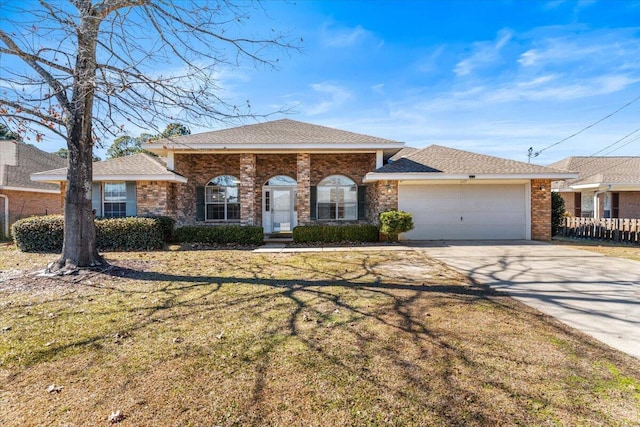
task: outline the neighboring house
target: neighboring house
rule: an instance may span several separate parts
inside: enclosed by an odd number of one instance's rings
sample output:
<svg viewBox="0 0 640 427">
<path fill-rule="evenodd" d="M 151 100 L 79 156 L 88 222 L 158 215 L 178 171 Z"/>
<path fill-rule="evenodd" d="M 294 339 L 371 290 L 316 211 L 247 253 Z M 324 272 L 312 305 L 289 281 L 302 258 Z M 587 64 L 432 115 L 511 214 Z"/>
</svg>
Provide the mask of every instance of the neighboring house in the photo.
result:
<svg viewBox="0 0 640 427">
<path fill-rule="evenodd" d="M 98 216 L 113 216 L 159 214 L 174 217 L 178 225 L 250 224 L 263 226 L 266 233 L 288 233 L 297 225 L 312 224 L 377 223 L 379 213 L 389 209 L 414 210 L 418 228 L 403 237 L 425 239 L 458 238 L 517 238 L 550 240 L 550 180 L 576 176 L 543 167 L 434 146 L 423 150 L 404 148 L 405 143 L 284 119 L 270 122 L 160 140 L 145 144 L 145 149 L 160 155 L 162 159 L 140 154 L 126 158 L 94 163 L 94 206 Z M 431 234 L 439 228 L 426 227 L 421 206 L 411 205 L 416 192 L 423 201 L 431 197 L 434 181 L 449 186 L 437 188 L 454 191 L 459 200 L 471 198 L 473 206 L 496 206 L 495 196 L 507 197 L 506 206 L 517 200 L 522 204 L 516 224 L 505 224 L 503 216 L 483 215 L 481 223 L 465 220 L 472 207 L 465 201 L 461 211 L 452 209 L 448 213 L 462 220 L 441 229 L 449 230 L 448 234 Z M 33 180 L 58 182 L 66 179 L 66 169 L 31 175 Z M 450 170 L 436 170 L 445 156 L 462 157 L 463 163 Z M 503 225 L 492 228 L 497 234 L 475 232 L 497 222 Z M 400 153 L 407 156 L 389 164 L 387 160 Z M 426 205 L 441 205 L 442 200 L 437 198 Z M 514 190 L 519 196 L 504 194 L 504 190 Z M 400 172 L 396 168 L 403 165 L 408 166 Z"/>
<path fill-rule="evenodd" d="M 564 181 L 552 182 L 553 191 L 558 191 L 565 203 L 566 211 L 577 217 L 614 218 L 640 218 L 640 157 L 570 157 L 549 165 L 552 168 L 575 171 L 579 174 L 577 178 Z"/>
<path fill-rule="evenodd" d="M 26 217 L 35 215 L 58 214 L 62 212 L 62 202 L 59 183 L 32 182 L 29 174 L 66 165 L 66 160 L 54 154 L 48 153 L 30 145 L 11 140 L 0 140 L 0 237 L 8 237 L 11 225 L 17 220 Z"/>
</svg>

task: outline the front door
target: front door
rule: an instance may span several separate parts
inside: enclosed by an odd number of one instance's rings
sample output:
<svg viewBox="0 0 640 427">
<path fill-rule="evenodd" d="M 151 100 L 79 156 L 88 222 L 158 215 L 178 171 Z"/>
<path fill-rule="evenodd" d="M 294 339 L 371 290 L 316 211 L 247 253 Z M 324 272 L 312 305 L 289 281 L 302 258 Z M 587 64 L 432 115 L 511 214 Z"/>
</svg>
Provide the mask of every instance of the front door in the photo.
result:
<svg viewBox="0 0 640 427">
<path fill-rule="evenodd" d="M 295 206 L 296 187 L 265 187 L 263 194 L 263 225 L 265 233 L 291 233 L 293 229 L 297 224 L 297 218 Z"/>
<path fill-rule="evenodd" d="M 271 199 L 272 203 L 271 210 L 271 229 L 273 233 L 287 233 L 292 231 L 293 227 L 293 211 L 292 190 L 287 188 L 280 189 L 272 188 L 271 190 Z"/>
</svg>

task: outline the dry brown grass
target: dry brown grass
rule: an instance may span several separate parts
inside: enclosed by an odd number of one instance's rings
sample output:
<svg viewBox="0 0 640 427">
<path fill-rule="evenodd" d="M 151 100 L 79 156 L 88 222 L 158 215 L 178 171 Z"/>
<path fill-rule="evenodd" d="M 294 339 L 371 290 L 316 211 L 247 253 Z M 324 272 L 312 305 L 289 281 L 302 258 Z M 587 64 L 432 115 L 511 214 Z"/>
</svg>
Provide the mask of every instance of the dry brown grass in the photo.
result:
<svg viewBox="0 0 640 427">
<path fill-rule="evenodd" d="M 640 261 L 640 246 L 602 241 L 593 241 L 582 239 L 554 238 L 552 243 L 567 246 L 571 246 L 572 248 L 586 250 L 602 254 L 607 256 L 625 258 Z"/>
<path fill-rule="evenodd" d="M 455 272 L 415 251 L 276 254 L 257 254 L 246 251 L 203 251 L 106 254 L 115 268 L 60 278 L 37 278 L 29 274 L 0 283 L 0 328 L 11 327 L 0 334 L 0 426 L 106 425 L 108 414 L 119 409 L 126 417 L 121 426 L 291 426 L 396 425 L 400 426 L 571 425 L 637 425 L 640 420 L 640 362 L 605 346 L 505 296 L 470 285 Z M 8 249 L 0 250 L 0 269 L 5 276 L 44 265 L 52 256 L 24 254 Z M 50 384 L 65 387 L 59 392 L 47 392 Z"/>
</svg>

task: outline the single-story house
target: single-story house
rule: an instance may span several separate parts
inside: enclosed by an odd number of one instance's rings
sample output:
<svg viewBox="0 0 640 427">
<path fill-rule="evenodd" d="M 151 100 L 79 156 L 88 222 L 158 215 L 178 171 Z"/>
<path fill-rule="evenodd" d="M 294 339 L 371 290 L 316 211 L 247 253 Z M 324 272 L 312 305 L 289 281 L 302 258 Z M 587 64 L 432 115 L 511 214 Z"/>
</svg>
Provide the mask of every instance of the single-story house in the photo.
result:
<svg viewBox="0 0 640 427">
<path fill-rule="evenodd" d="M 59 183 L 35 182 L 30 180 L 31 173 L 57 168 L 66 165 L 66 160 L 57 155 L 45 152 L 31 145 L 12 140 L 0 140 L 0 237 L 8 237 L 11 225 L 19 219 L 35 215 L 58 214 L 62 213 L 61 192 Z"/>
<path fill-rule="evenodd" d="M 553 181 L 552 186 L 553 191 L 558 191 L 565 203 L 565 208 L 567 212 L 577 217 L 614 218 L 640 218 L 640 156 L 618 157 L 594 156 L 584 157 L 574 156 L 554 163 L 548 166 L 556 169 L 578 171 L 578 177 L 564 181 Z"/>
<path fill-rule="evenodd" d="M 379 214 L 388 209 L 404 209 L 414 214 L 417 229 L 400 237 L 411 239 L 437 239 L 502 238 L 547 240 L 551 238 L 550 211 L 550 180 L 569 178 L 576 175 L 540 166 L 434 146 L 422 150 L 408 149 L 400 142 L 287 119 L 197 134 L 174 137 L 145 144 L 144 149 L 157 154 L 158 158 L 144 154 L 94 163 L 94 208 L 98 216 L 114 216 L 159 214 L 173 217 L 179 225 L 205 225 L 246 224 L 262 226 L 267 234 L 289 232 L 297 225 L 314 224 L 377 223 Z M 66 180 L 66 169 L 32 174 L 34 180 L 59 182 Z M 435 217 L 443 221 L 440 227 L 430 225 Z"/>
</svg>

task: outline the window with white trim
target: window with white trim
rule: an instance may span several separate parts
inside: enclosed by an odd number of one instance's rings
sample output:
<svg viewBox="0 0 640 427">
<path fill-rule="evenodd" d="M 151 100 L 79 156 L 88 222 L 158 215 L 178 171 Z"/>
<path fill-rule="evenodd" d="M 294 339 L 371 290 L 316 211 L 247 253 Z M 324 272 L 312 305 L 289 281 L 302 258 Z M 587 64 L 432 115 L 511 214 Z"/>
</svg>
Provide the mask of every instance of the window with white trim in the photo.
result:
<svg viewBox="0 0 640 427">
<path fill-rule="evenodd" d="M 323 179 L 317 186 L 317 220 L 358 220 L 358 211 L 357 207 L 358 199 L 358 188 L 354 181 L 345 176 L 339 175 L 333 175 Z"/>
<path fill-rule="evenodd" d="M 126 217 L 126 201 L 127 199 L 126 182 L 105 182 L 103 185 L 103 216 L 107 218 L 111 218 Z"/>
<path fill-rule="evenodd" d="M 229 175 L 221 175 L 211 180 L 205 187 L 205 219 L 209 221 L 240 221 L 240 202 L 239 181 L 236 177 Z"/>
</svg>

